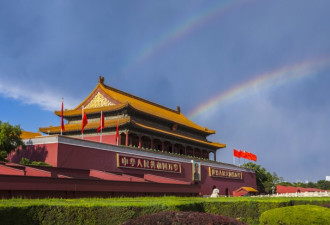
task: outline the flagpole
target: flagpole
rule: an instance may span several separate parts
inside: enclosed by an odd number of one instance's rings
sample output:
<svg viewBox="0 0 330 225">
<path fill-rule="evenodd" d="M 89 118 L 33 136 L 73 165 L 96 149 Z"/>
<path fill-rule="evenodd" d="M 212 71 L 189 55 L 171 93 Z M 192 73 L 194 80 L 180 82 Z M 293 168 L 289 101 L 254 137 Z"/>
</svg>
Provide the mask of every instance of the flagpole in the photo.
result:
<svg viewBox="0 0 330 225">
<path fill-rule="evenodd" d="M 101 110 L 101 132 L 100 141 L 102 144 L 102 135 L 103 125 L 102 112 Z"/>
<path fill-rule="evenodd" d="M 116 130 L 116 133 L 118 133 L 117 141 L 117 147 L 119 144 L 119 118 L 117 118 L 117 128 L 118 132 Z"/>
<path fill-rule="evenodd" d="M 62 131 L 63 133 L 62 129 L 63 130 L 62 124 L 63 118 L 63 98 L 62 96 L 62 100 L 61 111 L 61 134 L 60 134 L 62 137 Z"/>
<path fill-rule="evenodd" d="M 83 140 L 83 114 L 84 106 L 82 106 L 82 136 L 81 136 Z"/>
<path fill-rule="evenodd" d="M 115 136 L 116 138 L 116 144 L 118 147 L 119 143 L 119 118 L 117 118 L 116 134 Z"/>
</svg>

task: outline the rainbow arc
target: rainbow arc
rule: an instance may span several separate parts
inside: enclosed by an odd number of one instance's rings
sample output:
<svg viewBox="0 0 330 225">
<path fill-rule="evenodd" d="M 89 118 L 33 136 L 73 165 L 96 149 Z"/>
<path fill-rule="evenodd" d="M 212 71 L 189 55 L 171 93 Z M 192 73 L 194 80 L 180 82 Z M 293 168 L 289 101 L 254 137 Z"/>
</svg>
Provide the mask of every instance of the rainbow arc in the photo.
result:
<svg viewBox="0 0 330 225">
<path fill-rule="evenodd" d="M 291 65 L 281 67 L 274 70 L 256 76 L 252 79 L 244 83 L 242 83 L 227 90 L 219 93 L 213 96 L 198 106 L 189 113 L 188 112 L 188 116 L 191 120 L 195 118 L 209 110 L 229 102 L 233 102 L 244 97 L 248 96 L 253 93 L 257 90 L 261 90 L 268 89 L 274 87 L 306 77 L 320 74 L 321 70 L 330 66 L 330 56 L 321 58 L 309 60 Z"/>
</svg>

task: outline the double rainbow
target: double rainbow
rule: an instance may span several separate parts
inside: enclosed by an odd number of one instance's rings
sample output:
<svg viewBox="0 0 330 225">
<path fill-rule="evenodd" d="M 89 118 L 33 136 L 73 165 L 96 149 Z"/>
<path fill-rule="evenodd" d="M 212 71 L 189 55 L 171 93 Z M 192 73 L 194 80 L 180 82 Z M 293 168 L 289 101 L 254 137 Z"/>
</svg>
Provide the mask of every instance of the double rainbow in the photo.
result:
<svg viewBox="0 0 330 225">
<path fill-rule="evenodd" d="M 122 72 L 132 68 L 133 66 L 137 66 L 143 63 L 154 56 L 160 51 L 186 36 L 204 25 L 209 22 L 233 10 L 242 6 L 251 3 L 257 0 L 222 0 L 200 12 L 195 14 L 189 18 L 182 22 L 177 25 L 168 31 L 164 33 L 156 40 L 143 47 L 136 55 L 127 60 L 128 61 L 117 70 Z"/>
<path fill-rule="evenodd" d="M 322 57 L 324 58 L 310 60 L 291 65 L 286 66 L 255 76 L 255 78 L 248 81 L 249 82 L 242 83 L 227 90 L 223 92 L 217 94 L 198 106 L 189 113 L 188 114 L 189 119 L 193 119 L 213 108 L 218 107 L 224 104 L 236 101 L 251 94 L 256 90 L 272 88 L 285 83 L 291 82 L 295 80 L 309 76 L 318 75 L 322 69 L 329 68 L 330 66 L 330 57 Z"/>
</svg>

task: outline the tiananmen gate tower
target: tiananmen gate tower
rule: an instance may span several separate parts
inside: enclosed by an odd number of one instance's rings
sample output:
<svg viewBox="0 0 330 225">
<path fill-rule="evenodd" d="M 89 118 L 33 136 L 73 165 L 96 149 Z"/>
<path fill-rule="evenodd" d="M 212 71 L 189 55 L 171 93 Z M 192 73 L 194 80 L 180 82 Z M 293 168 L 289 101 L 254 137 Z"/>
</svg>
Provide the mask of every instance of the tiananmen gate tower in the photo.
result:
<svg viewBox="0 0 330 225">
<path fill-rule="evenodd" d="M 0 164 L 0 196 L 4 198 L 17 197 L 60 197 L 65 198 L 88 197 L 139 196 L 148 196 L 175 195 L 184 196 L 211 195 L 213 185 L 220 189 L 220 195 L 231 196 L 233 191 L 243 186 L 256 187 L 256 177 L 253 171 L 230 164 L 218 162 L 216 158 L 216 151 L 226 147 L 223 143 L 207 141 L 208 136 L 216 132 L 201 126 L 191 121 L 182 114 L 179 106 L 174 110 L 133 95 L 106 85 L 103 77 L 99 77 L 99 81 L 94 90 L 74 109 L 54 111 L 56 115 L 65 119 L 67 123 L 63 126 L 55 126 L 43 127 L 39 129 L 43 136 L 38 133 L 26 133 L 22 137 L 26 145 L 26 149 L 18 149 L 9 156 L 10 163 Z M 25 166 L 18 164 L 23 156 L 33 161 L 47 162 L 52 167 L 40 166 Z M 87 117 L 86 125 L 82 128 L 82 123 Z"/>
</svg>

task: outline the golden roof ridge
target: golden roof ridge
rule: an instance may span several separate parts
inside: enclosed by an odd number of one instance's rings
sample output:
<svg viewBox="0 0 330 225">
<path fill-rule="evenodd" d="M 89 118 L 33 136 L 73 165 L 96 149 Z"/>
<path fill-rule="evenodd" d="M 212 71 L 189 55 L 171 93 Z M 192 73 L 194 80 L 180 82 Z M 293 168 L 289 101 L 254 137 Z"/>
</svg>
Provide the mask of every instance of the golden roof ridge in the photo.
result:
<svg viewBox="0 0 330 225">
<path fill-rule="evenodd" d="M 121 104 L 107 106 L 96 108 L 90 108 L 84 109 L 84 110 L 87 115 L 90 114 L 97 113 L 101 111 L 105 112 L 110 111 L 119 110 L 124 108 L 128 106 L 128 103 L 119 103 Z M 63 111 L 63 116 L 68 117 L 72 116 L 76 116 L 81 115 L 82 112 L 81 109 L 73 109 L 71 110 L 67 110 Z M 55 115 L 60 116 L 61 116 L 61 111 L 54 111 Z"/>
<path fill-rule="evenodd" d="M 215 131 L 199 125 L 193 122 L 186 117 L 181 113 L 180 107 L 177 107 L 177 110 L 172 109 L 150 101 L 136 96 L 104 84 L 104 78 L 99 76 L 99 81 L 97 85 L 93 90 L 77 107 L 72 110 L 68 110 L 64 111 L 64 115 L 72 113 L 72 115 L 67 115 L 68 117 L 71 116 L 81 115 L 81 107 L 89 101 L 97 91 L 104 94 L 116 102 L 117 102 L 117 105 L 124 104 L 122 107 L 126 107 L 129 106 L 141 112 L 184 126 L 195 130 L 200 131 L 206 134 L 214 134 Z M 101 111 L 98 109 L 91 109 L 95 113 Z M 56 115 L 60 116 L 60 111 L 55 111 Z M 117 106 L 113 106 L 115 111 Z M 86 109 L 86 113 L 88 114 L 88 109 Z"/>
<path fill-rule="evenodd" d="M 185 119 L 191 123 L 193 123 L 189 125 L 184 123 L 183 123 L 179 121 L 174 121 L 174 119 L 171 120 L 164 117 L 149 113 L 145 111 L 141 110 L 137 107 L 136 108 L 133 104 L 129 104 L 129 106 L 140 112 L 142 112 L 153 116 L 159 118 L 175 123 L 179 124 L 180 126 L 184 126 L 190 128 L 190 129 L 194 129 L 199 131 L 203 131 L 204 133 L 213 134 L 215 133 L 215 131 L 204 127 L 202 127 L 194 123 L 188 119 L 182 114 L 179 115 L 185 118 Z M 203 129 L 198 129 L 201 128 Z M 196 126 L 198 127 L 195 127 Z"/>
<path fill-rule="evenodd" d="M 101 86 L 103 86 L 103 87 L 111 90 L 115 92 L 119 92 L 119 93 L 135 99 L 141 101 L 142 101 L 148 104 L 154 105 L 154 106 L 162 108 L 178 114 L 181 114 L 180 111 L 176 110 L 170 108 L 159 104 L 143 98 L 133 95 L 123 91 L 107 85 L 102 83 L 101 82 Z"/>
<path fill-rule="evenodd" d="M 77 110 L 82 107 L 82 106 L 94 93 L 97 89 L 99 86 L 100 88 L 100 81 L 95 88 L 93 90 L 87 97 L 88 98 L 86 98 L 75 108 L 72 110 Z"/>
</svg>

